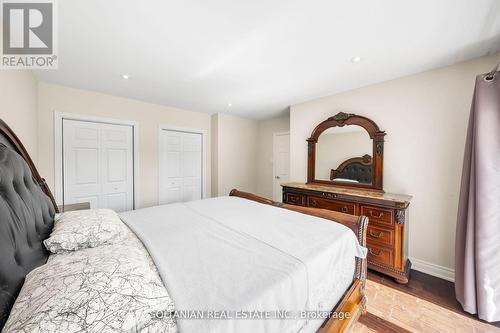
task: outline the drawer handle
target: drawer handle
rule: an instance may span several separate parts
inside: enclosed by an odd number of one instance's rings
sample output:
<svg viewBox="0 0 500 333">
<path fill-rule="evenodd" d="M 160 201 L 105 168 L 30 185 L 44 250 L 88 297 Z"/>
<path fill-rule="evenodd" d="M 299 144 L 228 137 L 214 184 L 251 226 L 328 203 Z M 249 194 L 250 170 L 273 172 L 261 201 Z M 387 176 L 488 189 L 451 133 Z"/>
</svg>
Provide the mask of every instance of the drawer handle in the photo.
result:
<svg viewBox="0 0 500 333">
<path fill-rule="evenodd" d="M 375 253 L 370 247 L 369 249 L 369 253 L 373 255 L 379 257 L 382 252 L 382 250 L 379 250 L 378 253 Z"/>
<path fill-rule="evenodd" d="M 384 233 L 385 232 L 381 231 L 377 234 L 376 234 L 371 230 L 369 230 L 369 234 L 371 237 L 378 238 L 382 237 Z"/>
<path fill-rule="evenodd" d="M 341 208 L 341 210 L 343 213 L 347 213 L 348 209 L 345 205 L 344 207 Z"/>
<path fill-rule="evenodd" d="M 316 200 L 312 200 L 311 203 L 312 206 L 317 206 L 317 201 Z"/>
<path fill-rule="evenodd" d="M 380 212 L 377 214 L 373 214 L 375 213 L 371 210 L 370 209 L 369 213 L 371 217 L 380 218 L 384 215 L 384 212 Z"/>
</svg>

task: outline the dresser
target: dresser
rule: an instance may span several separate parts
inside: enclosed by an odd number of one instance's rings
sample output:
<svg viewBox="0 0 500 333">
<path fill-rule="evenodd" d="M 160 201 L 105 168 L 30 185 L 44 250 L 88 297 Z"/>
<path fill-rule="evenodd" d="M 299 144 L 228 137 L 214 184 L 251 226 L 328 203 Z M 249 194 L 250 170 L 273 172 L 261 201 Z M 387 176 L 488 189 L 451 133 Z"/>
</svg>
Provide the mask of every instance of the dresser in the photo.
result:
<svg viewBox="0 0 500 333">
<path fill-rule="evenodd" d="M 326 209 L 353 215 L 363 215 L 369 218 L 367 234 L 368 260 L 368 268 L 383 273 L 392 277 L 398 282 L 404 284 L 408 282 L 411 264 L 407 257 L 408 237 L 408 212 L 411 196 L 386 193 L 361 189 L 348 188 L 339 186 L 298 183 L 283 184 L 283 202 L 289 204 Z"/>
</svg>

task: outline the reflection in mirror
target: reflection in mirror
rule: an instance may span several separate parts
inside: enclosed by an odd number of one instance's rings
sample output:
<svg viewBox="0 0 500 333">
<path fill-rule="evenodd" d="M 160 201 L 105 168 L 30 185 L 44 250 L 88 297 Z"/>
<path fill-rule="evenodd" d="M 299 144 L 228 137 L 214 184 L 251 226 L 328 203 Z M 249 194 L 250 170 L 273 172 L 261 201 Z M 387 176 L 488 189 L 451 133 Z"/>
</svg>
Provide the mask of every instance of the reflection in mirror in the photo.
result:
<svg viewBox="0 0 500 333">
<path fill-rule="evenodd" d="M 324 131 L 319 137 L 316 146 L 315 176 L 316 180 L 335 181 L 350 183 L 372 184 L 372 157 L 373 143 L 367 131 L 362 127 L 355 125 L 347 125 L 342 127 L 331 127 Z"/>
</svg>

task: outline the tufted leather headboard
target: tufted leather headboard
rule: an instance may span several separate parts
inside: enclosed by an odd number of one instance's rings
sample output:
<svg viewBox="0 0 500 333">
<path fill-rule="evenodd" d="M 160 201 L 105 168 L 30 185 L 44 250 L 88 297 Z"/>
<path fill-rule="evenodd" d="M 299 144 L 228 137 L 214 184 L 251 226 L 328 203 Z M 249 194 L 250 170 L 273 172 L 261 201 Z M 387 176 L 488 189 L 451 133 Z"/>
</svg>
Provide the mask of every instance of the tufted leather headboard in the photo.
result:
<svg viewBox="0 0 500 333">
<path fill-rule="evenodd" d="M 337 169 L 332 169 L 331 171 L 330 180 L 334 180 L 338 178 L 346 179 L 355 180 L 363 184 L 371 184 L 373 179 L 372 178 L 372 159 L 370 155 L 366 154 L 365 156 L 359 157 L 351 158 L 341 163 Z"/>
<path fill-rule="evenodd" d="M 0 330 L 4 326 L 14 302 L 24 282 L 26 274 L 47 261 L 48 253 L 41 242 L 49 236 L 52 229 L 54 215 L 57 210 L 53 197 L 44 181 L 39 175 L 32 161 L 21 142 L 8 126 L 0 118 L 0 289 Z"/>
</svg>

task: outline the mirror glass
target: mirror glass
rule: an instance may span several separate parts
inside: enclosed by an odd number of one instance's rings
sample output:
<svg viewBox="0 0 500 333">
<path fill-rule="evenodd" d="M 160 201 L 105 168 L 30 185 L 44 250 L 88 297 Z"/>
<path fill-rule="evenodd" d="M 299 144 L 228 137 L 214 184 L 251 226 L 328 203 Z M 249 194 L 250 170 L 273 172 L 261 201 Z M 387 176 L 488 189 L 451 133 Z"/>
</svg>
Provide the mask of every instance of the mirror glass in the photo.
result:
<svg viewBox="0 0 500 333">
<path fill-rule="evenodd" d="M 363 127 L 355 125 L 348 125 L 341 127 L 332 127 L 322 132 L 318 139 L 316 146 L 315 179 L 319 180 L 352 183 L 371 184 L 373 180 L 372 177 L 372 159 L 373 143 L 368 133 Z"/>
</svg>

